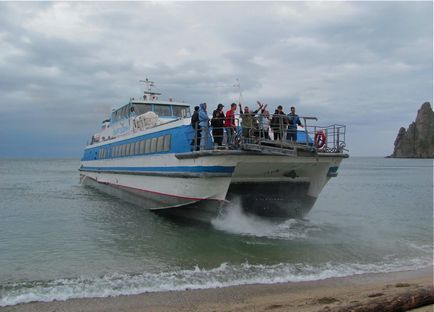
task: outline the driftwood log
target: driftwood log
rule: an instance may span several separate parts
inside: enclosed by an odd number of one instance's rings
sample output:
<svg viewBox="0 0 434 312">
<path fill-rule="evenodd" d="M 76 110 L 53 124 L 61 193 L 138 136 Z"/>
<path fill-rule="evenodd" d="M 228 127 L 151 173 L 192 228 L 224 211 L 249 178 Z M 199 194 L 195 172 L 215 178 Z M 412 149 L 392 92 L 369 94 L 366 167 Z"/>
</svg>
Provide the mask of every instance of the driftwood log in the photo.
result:
<svg viewBox="0 0 434 312">
<path fill-rule="evenodd" d="M 355 304 L 330 308 L 331 307 L 326 307 L 317 312 L 375 312 L 379 311 L 388 312 L 399 312 L 417 308 L 432 304 L 434 304 L 434 286 L 424 287 L 407 291 L 395 296 L 386 296 Z"/>
</svg>

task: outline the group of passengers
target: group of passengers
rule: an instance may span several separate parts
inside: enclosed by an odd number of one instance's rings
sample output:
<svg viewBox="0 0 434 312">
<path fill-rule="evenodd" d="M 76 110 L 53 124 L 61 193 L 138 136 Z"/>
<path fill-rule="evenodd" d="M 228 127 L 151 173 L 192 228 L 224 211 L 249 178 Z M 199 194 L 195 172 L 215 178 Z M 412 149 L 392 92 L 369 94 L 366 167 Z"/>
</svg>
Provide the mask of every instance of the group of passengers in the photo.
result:
<svg viewBox="0 0 434 312">
<path fill-rule="evenodd" d="M 239 108 L 239 115 L 241 118 L 241 133 L 243 140 L 247 141 L 254 139 L 261 138 L 270 140 L 270 129 L 273 134 L 273 140 L 284 140 L 286 135 L 287 140 L 297 142 L 297 126 L 303 127 L 299 117 L 295 112 L 295 108 L 293 105 L 289 114 L 284 114 L 282 105 L 279 105 L 271 117 L 266 105 L 257 100 L 258 108 L 252 112 L 248 106 L 242 107 L 241 103 L 238 104 Z M 224 104 L 219 104 L 213 112 L 211 120 L 209 117 L 206 102 L 195 107 L 191 119 L 191 125 L 195 131 L 195 135 L 191 144 L 198 150 L 203 146 L 207 145 L 209 130 L 211 125 L 213 141 L 215 145 L 222 146 L 223 144 L 224 133 L 226 133 L 227 145 L 232 145 L 237 132 L 236 116 L 237 104 L 232 102 L 229 111 L 223 112 Z"/>
</svg>

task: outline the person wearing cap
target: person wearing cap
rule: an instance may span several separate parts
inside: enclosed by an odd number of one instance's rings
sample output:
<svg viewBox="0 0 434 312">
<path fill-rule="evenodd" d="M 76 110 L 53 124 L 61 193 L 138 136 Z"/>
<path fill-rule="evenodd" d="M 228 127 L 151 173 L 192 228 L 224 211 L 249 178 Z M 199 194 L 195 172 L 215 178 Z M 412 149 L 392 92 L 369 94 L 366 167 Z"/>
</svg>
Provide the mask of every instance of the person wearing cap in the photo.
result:
<svg viewBox="0 0 434 312">
<path fill-rule="evenodd" d="M 218 103 L 217 109 L 213 111 L 213 115 L 211 121 L 212 130 L 212 134 L 214 139 L 214 143 L 218 145 L 218 146 L 222 146 L 223 140 L 223 129 L 224 125 L 225 117 L 223 110 L 224 105 L 220 103 L 219 105 Z"/>
</svg>

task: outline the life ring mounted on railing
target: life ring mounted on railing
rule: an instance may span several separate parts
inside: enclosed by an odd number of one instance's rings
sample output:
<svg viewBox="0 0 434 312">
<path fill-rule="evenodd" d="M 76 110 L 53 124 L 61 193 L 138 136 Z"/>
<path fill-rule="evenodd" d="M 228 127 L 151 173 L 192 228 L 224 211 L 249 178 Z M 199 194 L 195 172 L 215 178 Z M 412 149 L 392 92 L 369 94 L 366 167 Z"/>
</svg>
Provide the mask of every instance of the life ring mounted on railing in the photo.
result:
<svg viewBox="0 0 434 312">
<path fill-rule="evenodd" d="M 327 141 L 327 137 L 324 131 L 323 130 L 319 130 L 315 133 L 314 142 L 315 146 L 319 149 L 323 148 L 326 145 Z"/>
</svg>

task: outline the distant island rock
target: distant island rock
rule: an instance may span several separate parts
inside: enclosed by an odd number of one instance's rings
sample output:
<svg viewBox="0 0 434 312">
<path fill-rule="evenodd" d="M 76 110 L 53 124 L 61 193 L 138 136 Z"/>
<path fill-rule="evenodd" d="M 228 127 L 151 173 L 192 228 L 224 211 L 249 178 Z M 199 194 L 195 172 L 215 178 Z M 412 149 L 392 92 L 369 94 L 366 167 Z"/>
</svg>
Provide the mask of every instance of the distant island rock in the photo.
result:
<svg viewBox="0 0 434 312">
<path fill-rule="evenodd" d="M 394 153 L 389 157 L 396 158 L 434 158 L 434 114 L 430 102 L 425 102 L 418 111 L 416 121 L 410 124 L 407 130 L 403 127 L 400 128 L 394 144 Z"/>
</svg>

